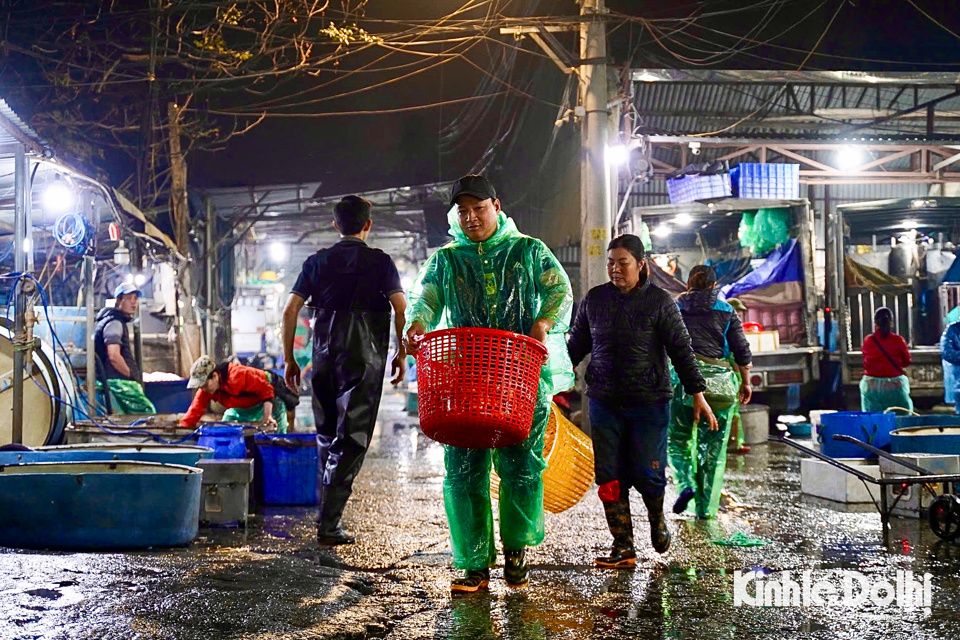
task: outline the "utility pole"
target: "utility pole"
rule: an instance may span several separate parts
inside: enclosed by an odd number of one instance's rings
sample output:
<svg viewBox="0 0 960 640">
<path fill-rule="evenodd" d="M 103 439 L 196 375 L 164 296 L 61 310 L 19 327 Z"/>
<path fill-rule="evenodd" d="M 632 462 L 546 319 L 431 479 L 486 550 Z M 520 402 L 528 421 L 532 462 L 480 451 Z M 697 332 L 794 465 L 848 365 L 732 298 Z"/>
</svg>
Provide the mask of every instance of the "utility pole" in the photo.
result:
<svg viewBox="0 0 960 640">
<path fill-rule="evenodd" d="M 609 117 L 608 105 L 606 27 L 603 17 L 606 11 L 603 0 L 582 0 L 580 30 L 580 102 L 583 108 L 581 119 L 581 237 L 580 292 L 582 297 L 591 287 L 606 283 L 606 246 L 609 242 L 612 223 L 606 152 Z"/>
<path fill-rule="evenodd" d="M 12 444 L 23 444 L 24 397 L 24 377 L 25 367 L 33 367 L 30 334 L 27 325 L 27 306 L 29 302 L 28 293 L 32 293 L 34 287 L 33 282 L 21 276 L 15 283 L 11 293 L 16 292 L 14 296 L 14 324 L 12 334 L 13 357 L 12 388 Z M 15 152 L 14 178 L 15 182 L 14 261 L 16 273 L 22 274 L 28 271 L 27 253 L 33 251 L 30 241 L 31 235 L 30 229 L 31 185 L 29 174 L 29 160 L 23 145 L 18 145 Z"/>
<path fill-rule="evenodd" d="M 216 334 L 216 324 L 214 320 L 214 311 L 215 307 L 214 300 L 214 275 L 217 265 L 215 246 L 215 232 L 216 220 L 215 211 L 212 199 L 208 195 L 205 199 L 205 216 L 206 222 L 205 245 L 205 276 L 206 318 L 205 331 L 206 353 L 215 360 L 217 359 L 217 352 L 215 348 Z"/>
</svg>

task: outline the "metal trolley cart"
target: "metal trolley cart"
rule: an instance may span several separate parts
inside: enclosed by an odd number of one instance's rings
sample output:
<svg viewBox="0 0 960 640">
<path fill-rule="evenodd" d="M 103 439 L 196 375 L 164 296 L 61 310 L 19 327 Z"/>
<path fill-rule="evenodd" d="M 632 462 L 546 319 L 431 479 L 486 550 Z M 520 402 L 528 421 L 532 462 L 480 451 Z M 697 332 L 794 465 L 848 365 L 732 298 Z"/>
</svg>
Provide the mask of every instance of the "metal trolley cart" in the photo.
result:
<svg viewBox="0 0 960 640">
<path fill-rule="evenodd" d="M 889 521 L 891 513 L 903 495 L 894 491 L 895 496 L 892 502 L 888 499 L 886 488 L 890 486 L 906 487 L 912 485 L 920 485 L 922 489 L 930 494 L 933 499 L 928 509 L 928 522 L 931 529 L 940 539 L 951 541 L 960 538 L 960 497 L 954 494 L 955 483 L 960 483 L 960 474 L 936 475 L 923 468 L 847 435 L 834 435 L 832 439 L 851 443 L 920 475 L 874 478 L 853 467 L 796 442 L 782 437 L 770 436 L 768 441 L 786 444 L 855 476 L 865 483 L 871 483 L 880 487 L 880 501 L 874 503 L 881 516 L 884 541 L 886 541 L 889 533 Z"/>
</svg>

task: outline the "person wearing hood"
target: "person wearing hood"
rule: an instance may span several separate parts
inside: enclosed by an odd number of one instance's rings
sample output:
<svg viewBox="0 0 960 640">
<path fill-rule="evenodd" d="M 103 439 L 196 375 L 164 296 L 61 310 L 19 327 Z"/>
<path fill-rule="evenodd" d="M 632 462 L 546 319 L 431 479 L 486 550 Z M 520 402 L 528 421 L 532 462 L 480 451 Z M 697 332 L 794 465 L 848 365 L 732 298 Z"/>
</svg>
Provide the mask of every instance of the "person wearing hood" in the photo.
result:
<svg viewBox="0 0 960 640">
<path fill-rule="evenodd" d="M 692 400 L 677 381 L 671 409 L 672 418 L 668 434 L 668 458 L 681 493 L 673 508 L 674 513 L 685 511 L 692 501 L 697 518 L 710 518 L 715 516 L 719 506 L 730 429 L 741 403 L 748 404 L 752 396 L 748 373 L 751 366 L 752 355 L 738 315 L 732 305 L 719 299 L 715 272 L 710 266 L 699 265 L 691 269 L 686 292 L 679 297 L 677 303 L 690 336 L 698 367 L 706 382 L 705 398 L 717 418 L 717 425 L 707 425 L 695 419 Z"/>
<path fill-rule="evenodd" d="M 334 207 L 334 227 L 342 236 L 337 243 L 314 254 L 305 261 L 283 312 L 282 329 L 286 384 L 293 393 L 299 394 L 302 373 L 294 354 L 294 342 L 300 311 L 306 303 L 312 308 L 314 317 L 312 366 L 314 373 L 312 380 L 313 409 L 318 439 L 319 504 L 317 528 L 317 543 L 324 545 L 352 544 L 356 539 L 341 527 L 341 518 L 372 437 L 378 413 L 390 343 L 391 313 L 398 343 L 401 339 L 406 300 L 396 266 L 391 256 L 366 244 L 373 224 L 371 203 L 355 194 L 341 199 Z M 401 342 L 392 362 L 393 385 L 404 379 L 406 363 Z"/>
<path fill-rule="evenodd" d="M 540 544 L 544 538 L 543 486 L 542 473 L 546 466 L 543 456 L 544 434 L 550 411 L 550 397 L 573 386 L 573 372 L 562 340 L 570 321 L 572 293 L 568 278 L 558 260 L 542 241 L 521 234 L 502 210 L 493 185 L 481 175 L 468 175 L 454 182 L 448 218 L 453 241 L 436 251 L 420 270 L 412 292 L 406 332 L 408 351 L 415 353 L 424 334 L 438 328 L 478 327 L 505 330 L 530 336 L 546 344 L 550 356 L 541 371 L 535 412 L 529 436 L 521 444 L 493 450 L 445 447 L 444 501 L 451 534 L 454 567 L 466 573 L 450 585 L 453 592 L 471 592 L 489 587 L 489 569 L 497 559 L 489 489 L 492 462 L 501 480 L 499 491 L 500 536 L 504 552 L 504 577 L 509 587 L 523 587 L 529 582 L 524 549 Z"/>
<path fill-rule="evenodd" d="M 119 414 L 156 414 L 156 408 L 145 394 L 140 369 L 131 344 L 128 325 L 132 323 L 138 312 L 141 293 L 131 282 L 124 282 L 115 288 L 115 303 L 113 307 L 105 307 L 98 312 L 96 319 L 94 341 L 96 355 L 104 369 L 107 388 L 103 391 L 110 394 L 113 411 Z"/>
<path fill-rule="evenodd" d="M 668 550 L 672 539 L 663 514 L 666 479 L 666 446 L 672 391 L 668 357 L 683 383 L 683 389 L 691 397 L 694 416 L 715 425 L 715 419 L 702 394 L 707 387 L 698 369 L 689 336 L 671 294 L 652 283 L 641 238 L 628 233 L 614 238 L 608 245 L 607 262 L 608 283 L 591 288 L 581 303 L 568 340 L 569 355 L 575 365 L 591 354 L 586 373 L 588 405 L 598 493 L 613 540 L 611 554 L 596 558 L 595 565 L 604 568 L 625 568 L 635 566 L 636 558 L 629 495 L 631 486 L 640 493 L 648 513 L 652 547 L 661 555 Z"/>
</svg>

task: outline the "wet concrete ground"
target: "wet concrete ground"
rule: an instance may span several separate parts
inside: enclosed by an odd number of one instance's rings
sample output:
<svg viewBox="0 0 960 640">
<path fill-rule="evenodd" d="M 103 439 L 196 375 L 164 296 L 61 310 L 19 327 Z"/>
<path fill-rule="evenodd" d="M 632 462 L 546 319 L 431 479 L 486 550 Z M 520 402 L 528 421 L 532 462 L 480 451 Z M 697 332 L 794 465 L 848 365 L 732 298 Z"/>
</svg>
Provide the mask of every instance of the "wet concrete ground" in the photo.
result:
<svg viewBox="0 0 960 640">
<path fill-rule="evenodd" d="M 381 410 L 381 420 L 344 521 L 358 537 L 358 544 L 333 549 L 316 547 L 312 509 L 266 508 L 243 530 L 202 529 L 200 537 L 185 549 L 105 554 L 30 552 L 0 549 L 0 639 L 213 639 L 412 638 L 417 639 L 538 638 L 959 638 L 960 545 L 942 543 L 922 521 L 895 520 L 888 546 L 882 543 L 879 515 L 834 511 L 799 497 L 799 454 L 783 445 L 760 445 L 748 455 L 730 457 L 725 485 L 750 508 L 723 513 L 710 523 L 670 515 L 674 544 L 664 557 L 649 547 L 646 518 L 639 495 L 632 500 L 640 557 L 636 571 L 605 571 L 592 568 L 593 557 L 610 542 L 595 491 L 569 512 L 547 516 L 547 542 L 527 554 L 533 570 L 529 588 L 508 590 L 495 568 L 490 592 L 453 597 L 448 592 L 452 571 L 441 492 L 443 468 L 441 447 L 423 437 L 403 411 L 402 395 L 388 391 Z M 931 608 L 904 609 L 894 606 L 756 608 L 733 605 L 733 572 L 755 568 L 776 572 L 812 570 L 814 580 L 827 579 L 839 585 L 844 569 L 892 580 L 898 568 L 934 574 Z M 771 544 L 752 548 L 721 547 L 709 541 L 739 532 L 764 538 Z"/>
</svg>

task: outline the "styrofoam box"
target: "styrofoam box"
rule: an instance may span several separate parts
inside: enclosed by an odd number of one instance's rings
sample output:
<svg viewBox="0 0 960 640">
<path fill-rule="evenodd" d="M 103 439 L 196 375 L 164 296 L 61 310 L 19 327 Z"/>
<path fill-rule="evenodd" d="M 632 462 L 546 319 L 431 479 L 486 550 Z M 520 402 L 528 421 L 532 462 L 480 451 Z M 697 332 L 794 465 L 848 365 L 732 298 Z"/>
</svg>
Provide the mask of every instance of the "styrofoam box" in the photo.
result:
<svg viewBox="0 0 960 640">
<path fill-rule="evenodd" d="M 863 482 L 856 476 L 816 458 L 801 458 L 801 493 L 841 503 L 869 503 L 880 499 L 879 486 Z M 846 458 L 837 461 L 852 467 L 874 478 L 880 478 L 880 467 L 875 461 Z"/>
<path fill-rule="evenodd" d="M 899 500 L 896 506 L 891 509 L 891 514 L 898 517 L 919 518 L 924 517 L 933 499 L 928 491 L 924 490 L 920 485 L 913 484 L 905 486 L 892 485 L 885 487 L 889 507 L 893 505 L 899 495 Z M 940 475 L 956 474 L 960 473 L 960 456 L 956 455 L 916 453 L 898 454 L 895 456 L 925 469 L 931 474 Z M 920 474 L 881 457 L 880 466 L 882 477 L 915 476 Z"/>
<path fill-rule="evenodd" d="M 744 332 L 752 352 L 774 351 L 778 350 L 780 346 L 779 337 L 779 332 L 775 330 L 772 331 Z"/>
</svg>

